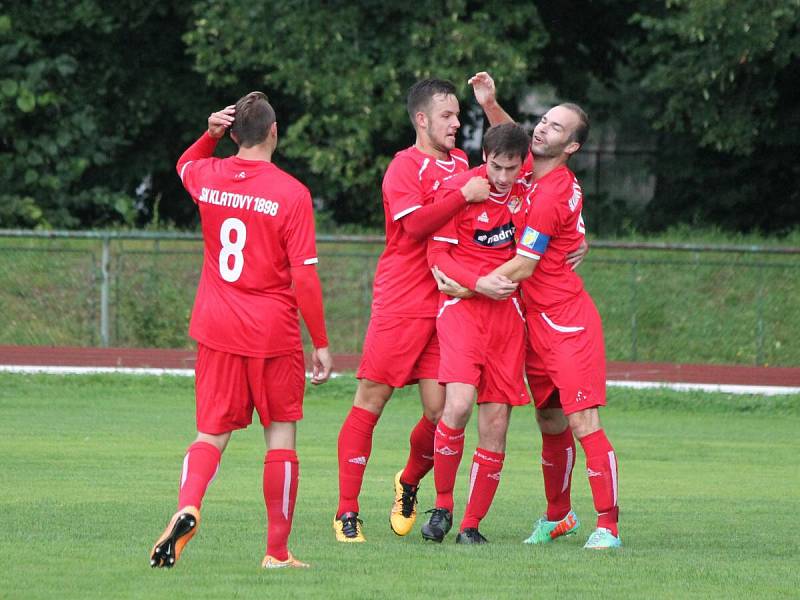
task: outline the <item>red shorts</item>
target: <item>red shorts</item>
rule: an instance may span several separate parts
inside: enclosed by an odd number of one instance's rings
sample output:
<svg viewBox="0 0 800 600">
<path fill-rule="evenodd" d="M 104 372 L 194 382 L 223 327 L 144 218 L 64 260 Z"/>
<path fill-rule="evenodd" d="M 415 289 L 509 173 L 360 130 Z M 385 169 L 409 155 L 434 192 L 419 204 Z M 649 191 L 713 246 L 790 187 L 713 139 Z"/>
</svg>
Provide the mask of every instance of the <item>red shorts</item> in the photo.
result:
<svg viewBox="0 0 800 600">
<path fill-rule="evenodd" d="M 198 431 L 210 434 L 220 434 L 247 427 L 252 423 L 253 408 L 257 411 L 263 426 L 269 426 L 272 421 L 287 422 L 300 421 L 303 415 L 302 409 L 305 380 L 305 368 L 302 350 L 292 354 L 268 358 L 247 357 L 214 350 L 199 343 L 195 370 L 196 382 L 196 419 Z"/>
<path fill-rule="evenodd" d="M 545 312 L 539 312 L 529 309 L 527 316 L 529 347 L 526 359 L 526 370 L 528 382 L 537 408 L 562 407 L 566 415 L 588 408 L 606 405 L 605 355 L 601 321 L 600 316 L 590 296 L 584 291 L 572 301 Z M 558 395 L 552 397 L 556 390 Z"/>
<path fill-rule="evenodd" d="M 363 347 L 361 362 L 356 375 L 358 379 L 367 379 L 374 382 L 387 384 L 395 388 L 415 383 L 420 379 L 436 379 L 439 365 L 439 346 L 436 334 L 436 318 L 424 318 L 378 316 L 374 315 L 370 320 Z"/>
<path fill-rule="evenodd" d="M 449 298 L 443 303 L 437 322 L 441 356 L 438 381 L 442 384 L 459 382 L 474 385 L 478 392 L 478 403 L 492 402 L 514 405 L 523 405 L 531 402 L 524 384 L 523 367 L 526 346 L 524 318 L 517 297 L 497 302 L 480 295 L 463 300 Z"/>
</svg>

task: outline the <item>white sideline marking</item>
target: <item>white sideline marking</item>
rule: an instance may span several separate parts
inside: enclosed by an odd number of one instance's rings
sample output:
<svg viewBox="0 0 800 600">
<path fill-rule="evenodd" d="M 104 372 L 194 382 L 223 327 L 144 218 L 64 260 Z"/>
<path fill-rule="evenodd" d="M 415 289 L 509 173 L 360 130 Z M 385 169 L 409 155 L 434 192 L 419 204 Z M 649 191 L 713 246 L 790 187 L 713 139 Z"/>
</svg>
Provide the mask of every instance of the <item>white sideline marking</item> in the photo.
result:
<svg viewBox="0 0 800 600">
<path fill-rule="evenodd" d="M 646 389 L 663 388 L 678 391 L 698 391 L 737 394 L 766 395 L 777 395 L 800 394 L 800 387 L 727 384 L 658 382 L 623 380 L 611 380 L 606 383 L 610 387 L 624 387 L 638 389 Z M 65 375 L 70 374 L 108 374 L 153 375 L 194 376 L 194 369 L 138 368 L 114 367 L 43 366 L 30 366 L 0 365 L 0 372 Z M 330 378 L 336 378 L 344 374 L 333 372 Z M 310 378 L 312 373 L 307 372 L 306 376 Z"/>
<path fill-rule="evenodd" d="M 677 391 L 694 391 L 715 392 L 735 394 L 770 395 L 777 395 L 796 394 L 800 393 L 800 387 L 751 385 L 698 383 L 680 383 L 637 381 L 623 380 L 619 381 L 607 381 L 607 387 L 625 387 L 639 389 L 664 388 Z"/>
<path fill-rule="evenodd" d="M 0 365 L 0 372 L 20 373 L 29 374 L 78 375 L 101 374 L 151 375 L 194 376 L 194 369 L 141 368 L 115 367 L 90 367 L 68 366 L 32 366 Z M 341 373 L 332 373 L 330 377 L 335 378 L 340 377 Z M 312 377 L 312 372 L 305 372 L 308 378 Z"/>
</svg>

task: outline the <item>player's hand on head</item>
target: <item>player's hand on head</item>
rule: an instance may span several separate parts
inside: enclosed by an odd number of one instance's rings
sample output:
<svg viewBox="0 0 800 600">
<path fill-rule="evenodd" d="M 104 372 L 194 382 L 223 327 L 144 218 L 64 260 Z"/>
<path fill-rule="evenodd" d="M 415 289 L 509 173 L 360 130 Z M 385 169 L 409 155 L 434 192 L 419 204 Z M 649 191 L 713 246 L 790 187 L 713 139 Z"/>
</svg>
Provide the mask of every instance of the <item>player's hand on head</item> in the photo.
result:
<svg viewBox="0 0 800 600">
<path fill-rule="evenodd" d="M 476 283 L 476 291 L 481 294 L 486 296 L 494 300 L 503 300 L 509 297 L 516 291 L 519 284 L 504 276 L 499 274 L 491 273 L 479 278 Z"/>
<path fill-rule="evenodd" d="M 218 111 L 214 112 L 208 117 L 208 132 L 211 137 L 219 139 L 219 138 L 223 137 L 228 128 L 232 125 L 235 119 L 234 115 L 235 111 L 235 105 L 230 105 Z"/>
<path fill-rule="evenodd" d="M 467 81 L 473 88 L 474 95 L 479 104 L 483 106 L 483 105 L 496 99 L 496 89 L 494 81 L 488 72 L 478 72 Z"/>
<path fill-rule="evenodd" d="M 472 203 L 482 202 L 489 198 L 490 190 L 490 186 L 487 178 L 481 177 L 473 177 L 460 189 L 467 202 Z"/>
<path fill-rule="evenodd" d="M 328 347 L 315 349 L 312 354 L 312 373 L 311 384 L 318 385 L 324 383 L 330 378 L 333 366 L 333 360 Z"/>
<path fill-rule="evenodd" d="M 589 251 L 589 246 L 584 237 L 578 249 L 566 255 L 566 263 L 571 266 L 572 270 L 575 270 L 583 261 Z"/>
</svg>

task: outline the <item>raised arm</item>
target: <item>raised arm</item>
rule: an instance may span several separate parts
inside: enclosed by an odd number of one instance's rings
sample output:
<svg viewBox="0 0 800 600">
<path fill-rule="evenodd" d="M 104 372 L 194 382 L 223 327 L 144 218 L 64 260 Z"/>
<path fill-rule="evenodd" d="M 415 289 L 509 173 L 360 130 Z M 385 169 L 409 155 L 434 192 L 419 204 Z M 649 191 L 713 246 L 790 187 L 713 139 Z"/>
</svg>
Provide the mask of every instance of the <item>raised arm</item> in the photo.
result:
<svg viewBox="0 0 800 600">
<path fill-rule="evenodd" d="M 496 90 L 494 81 L 488 72 L 478 72 L 467 81 L 473 88 L 476 99 L 484 111 L 488 119 L 491 126 L 514 121 L 510 116 L 498 103 L 496 97 Z"/>
<path fill-rule="evenodd" d="M 185 166 L 192 161 L 211 157 L 220 138 L 222 138 L 227 130 L 232 124 L 234 120 L 235 105 L 229 105 L 221 110 L 212 113 L 208 118 L 208 128 L 206 132 L 185 151 L 178 160 L 176 167 L 177 172 L 182 177 Z"/>
</svg>

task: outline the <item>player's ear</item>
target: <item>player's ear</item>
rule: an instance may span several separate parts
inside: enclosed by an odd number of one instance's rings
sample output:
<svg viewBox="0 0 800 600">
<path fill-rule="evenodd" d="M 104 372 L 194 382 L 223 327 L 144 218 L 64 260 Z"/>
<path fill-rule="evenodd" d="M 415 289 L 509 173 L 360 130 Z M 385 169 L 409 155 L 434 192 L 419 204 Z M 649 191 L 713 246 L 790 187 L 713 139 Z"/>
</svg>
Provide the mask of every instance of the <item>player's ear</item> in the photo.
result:
<svg viewBox="0 0 800 600">
<path fill-rule="evenodd" d="M 415 123 L 417 129 L 426 129 L 428 124 L 428 117 L 426 113 L 422 111 L 420 111 L 415 114 Z"/>
<path fill-rule="evenodd" d="M 581 146 L 578 142 L 574 141 L 572 142 L 571 142 L 564 148 L 564 152 L 570 156 L 570 157 L 574 154 L 579 150 Z"/>
<path fill-rule="evenodd" d="M 277 138 L 278 134 L 278 131 L 277 122 L 273 122 L 273 123 L 270 128 L 268 135 L 271 137 Z"/>
<path fill-rule="evenodd" d="M 237 137 L 232 130 L 229 129 L 229 134 L 233 142 L 238 146 L 240 146 L 239 141 Z"/>
</svg>

